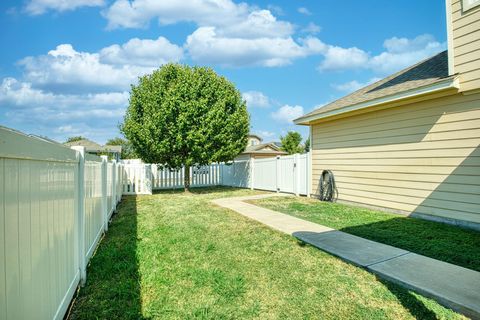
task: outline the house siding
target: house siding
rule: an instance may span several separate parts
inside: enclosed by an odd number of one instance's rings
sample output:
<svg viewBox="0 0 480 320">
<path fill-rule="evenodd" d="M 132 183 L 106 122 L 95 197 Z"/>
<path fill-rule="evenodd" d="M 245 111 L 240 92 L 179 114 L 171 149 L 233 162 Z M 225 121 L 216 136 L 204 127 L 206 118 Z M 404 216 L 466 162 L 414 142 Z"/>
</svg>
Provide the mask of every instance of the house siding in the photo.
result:
<svg viewBox="0 0 480 320">
<path fill-rule="evenodd" d="M 452 32 L 454 67 L 454 72 L 460 75 L 460 89 L 464 91 L 480 89 L 480 5 L 465 12 L 462 8 L 462 0 L 451 0 L 451 14 Z"/>
<path fill-rule="evenodd" d="M 312 192 L 318 196 L 320 173 L 325 169 L 333 170 L 338 190 L 338 200 L 351 202 L 398 211 L 480 223 L 480 93 L 466 95 L 457 94 L 402 106 L 353 116 L 332 121 L 326 121 L 312 126 Z"/>
</svg>

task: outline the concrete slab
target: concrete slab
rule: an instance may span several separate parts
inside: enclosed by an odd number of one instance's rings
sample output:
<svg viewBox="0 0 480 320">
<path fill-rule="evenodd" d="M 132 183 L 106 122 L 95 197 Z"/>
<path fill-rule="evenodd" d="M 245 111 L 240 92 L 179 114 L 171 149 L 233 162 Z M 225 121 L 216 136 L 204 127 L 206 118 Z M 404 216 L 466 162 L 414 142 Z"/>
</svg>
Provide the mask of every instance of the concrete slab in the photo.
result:
<svg viewBox="0 0 480 320">
<path fill-rule="evenodd" d="M 309 244 L 342 258 L 352 263 L 363 267 L 410 253 L 408 251 L 362 238 L 339 231 L 332 231 L 321 233 L 316 233 L 301 231 L 296 232 L 292 235 Z"/>
<path fill-rule="evenodd" d="M 444 305 L 475 319 L 480 319 L 480 273 L 475 271 L 413 253 L 410 253 L 391 260 L 378 263 L 367 267 L 367 269 L 386 279 L 418 292 L 424 295 L 435 299 Z"/>
</svg>

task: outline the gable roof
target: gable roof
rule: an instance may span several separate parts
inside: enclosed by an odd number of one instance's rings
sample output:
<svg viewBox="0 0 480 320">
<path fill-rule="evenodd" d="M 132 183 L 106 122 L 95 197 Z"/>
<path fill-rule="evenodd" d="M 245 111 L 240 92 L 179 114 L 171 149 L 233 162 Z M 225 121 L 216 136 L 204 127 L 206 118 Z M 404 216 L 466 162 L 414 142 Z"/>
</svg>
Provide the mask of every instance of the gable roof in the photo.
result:
<svg viewBox="0 0 480 320">
<path fill-rule="evenodd" d="M 266 148 L 270 148 L 274 150 L 275 151 L 279 151 L 280 149 L 278 146 L 273 143 L 259 143 L 261 144 L 252 145 L 248 145 L 245 150 L 246 152 L 251 151 L 257 151 L 262 150 Z"/>
<path fill-rule="evenodd" d="M 66 146 L 81 146 L 85 147 L 85 151 L 88 152 L 116 152 L 120 153 L 122 148 L 119 146 L 108 145 L 102 146 L 99 144 L 90 140 L 86 139 L 81 139 L 83 140 L 79 140 L 65 143 Z"/>
<path fill-rule="evenodd" d="M 346 108 L 357 105 L 361 108 L 378 104 L 388 102 L 388 97 L 402 96 L 401 93 L 413 93 L 409 96 L 415 95 L 415 91 L 422 92 L 419 88 L 432 88 L 436 89 L 435 84 L 439 89 L 442 88 L 444 83 L 446 87 L 453 87 L 454 76 L 448 76 L 448 55 L 446 50 L 436 55 L 420 62 L 383 79 L 358 90 L 350 94 L 317 109 L 293 121 L 297 124 L 303 124 L 335 114 L 352 111 Z"/>
<path fill-rule="evenodd" d="M 276 154 L 280 155 L 287 154 L 286 152 L 280 150 L 280 149 L 277 145 L 272 142 L 270 143 L 264 143 L 251 146 L 251 145 L 247 146 L 245 150 L 242 154 Z"/>
<path fill-rule="evenodd" d="M 248 138 L 255 138 L 259 140 L 259 141 L 263 141 L 263 139 L 259 136 L 255 134 L 250 134 L 249 133 Z"/>
</svg>

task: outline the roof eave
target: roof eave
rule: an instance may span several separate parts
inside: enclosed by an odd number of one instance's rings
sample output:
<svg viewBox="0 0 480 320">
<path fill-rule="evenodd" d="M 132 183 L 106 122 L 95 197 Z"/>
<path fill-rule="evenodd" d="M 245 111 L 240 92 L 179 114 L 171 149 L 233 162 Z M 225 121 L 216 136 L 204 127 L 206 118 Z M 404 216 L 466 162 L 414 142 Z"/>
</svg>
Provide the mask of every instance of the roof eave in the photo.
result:
<svg viewBox="0 0 480 320">
<path fill-rule="evenodd" d="M 294 120 L 294 123 L 298 125 L 310 125 L 312 122 L 329 117 L 367 108 L 384 104 L 395 102 L 406 99 L 452 89 L 459 89 L 459 81 L 458 77 L 452 77 L 436 83 L 429 85 L 413 89 L 390 95 L 359 103 L 323 113 L 303 116 Z"/>
</svg>

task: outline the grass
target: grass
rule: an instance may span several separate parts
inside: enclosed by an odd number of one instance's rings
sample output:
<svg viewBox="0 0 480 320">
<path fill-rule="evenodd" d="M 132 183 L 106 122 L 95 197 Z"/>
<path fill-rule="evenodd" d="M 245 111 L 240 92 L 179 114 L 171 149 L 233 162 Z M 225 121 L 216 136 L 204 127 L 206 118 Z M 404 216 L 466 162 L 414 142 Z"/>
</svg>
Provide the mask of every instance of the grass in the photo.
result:
<svg viewBox="0 0 480 320">
<path fill-rule="evenodd" d="M 292 237 L 275 231 L 235 213 L 211 204 L 210 200 L 221 197 L 247 195 L 253 191 L 221 188 L 199 189 L 190 195 L 179 192 L 164 192 L 150 196 L 125 197 L 106 234 L 89 265 L 86 285 L 80 291 L 71 310 L 70 319 L 415 319 L 459 319 L 463 317 L 429 299 L 378 279 L 374 275 L 319 250 L 299 242 Z"/>
<path fill-rule="evenodd" d="M 317 223 L 368 239 L 390 245 L 478 271 L 480 271 L 480 232 L 464 229 L 450 225 L 413 218 L 336 203 L 322 202 L 314 199 L 294 197 L 281 197 L 283 198 L 255 200 L 251 202 L 264 207 Z"/>
</svg>

